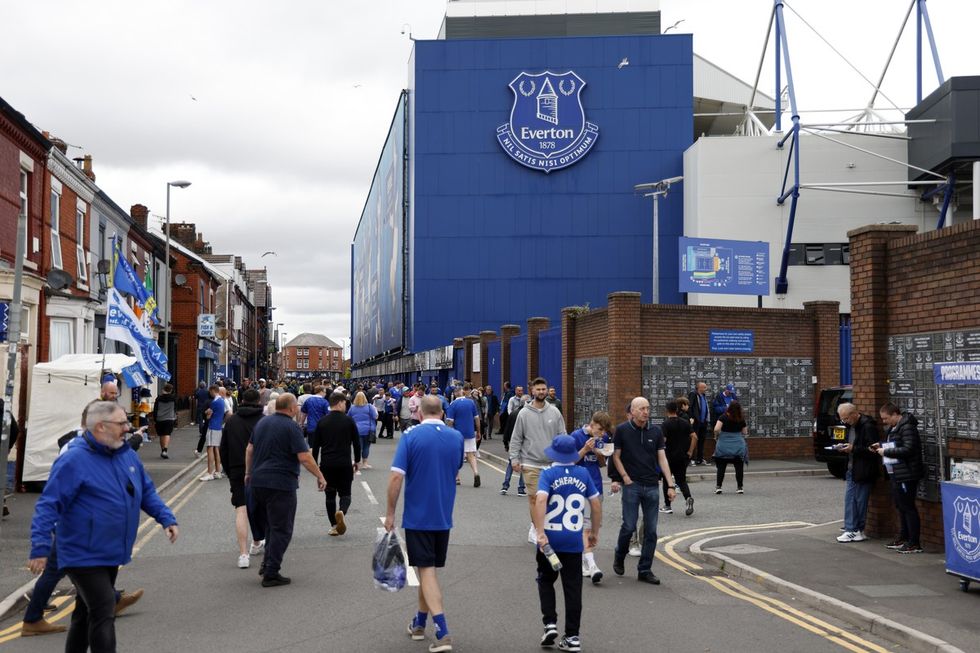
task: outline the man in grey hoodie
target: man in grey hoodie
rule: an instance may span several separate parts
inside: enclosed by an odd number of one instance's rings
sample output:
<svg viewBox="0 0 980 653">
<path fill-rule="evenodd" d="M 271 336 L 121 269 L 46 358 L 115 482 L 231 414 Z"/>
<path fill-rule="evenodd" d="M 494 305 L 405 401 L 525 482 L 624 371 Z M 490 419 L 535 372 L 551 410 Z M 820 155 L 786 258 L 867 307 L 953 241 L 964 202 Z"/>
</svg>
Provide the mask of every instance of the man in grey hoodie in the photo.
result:
<svg viewBox="0 0 980 653">
<path fill-rule="evenodd" d="M 545 379 L 538 377 L 533 380 L 530 385 L 532 401 L 517 413 L 509 448 L 509 455 L 514 473 L 523 473 L 528 490 L 529 510 L 533 523 L 533 514 L 540 472 L 551 465 L 551 461 L 545 452 L 545 448 L 550 446 L 555 435 L 567 433 L 561 412 L 552 404 L 547 402 L 548 386 Z M 528 541 L 536 542 L 536 534 L 532 523 Z"/>
</svg>

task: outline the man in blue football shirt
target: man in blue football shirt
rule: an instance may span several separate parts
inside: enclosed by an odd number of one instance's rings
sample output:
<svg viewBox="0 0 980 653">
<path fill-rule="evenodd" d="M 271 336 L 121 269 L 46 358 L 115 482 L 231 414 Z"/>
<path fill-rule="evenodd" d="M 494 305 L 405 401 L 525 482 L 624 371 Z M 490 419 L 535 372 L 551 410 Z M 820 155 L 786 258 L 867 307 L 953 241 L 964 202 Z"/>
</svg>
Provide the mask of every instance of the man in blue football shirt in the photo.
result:
<svg viewBox="0 0 980 653">
<path fill-rule="evenodd" d="M 540 644 L 544 647 L 553 645 L 558 637 L 556 599 L 554 583 L 560 574 L 565 605 L 565 634 L 558 643 L 558 649 L 564 651 L 581 651 L 579 632 L 582 607 L 582 573 L 583 532 L 586 504 L 591 507 L 591 532 L 588 544 L 593 548 L 597 545 L 602 516 L 598 490 L 590 474 L 584 467 L 577 464 L 581 456 L 574 438 L 568 435 L 556 435 L 545 453 L 554 463 L 540 473 L 533 514 L 538 546 L 536 554 L 538 573 L 537 581 L 544 628 Z M 560 570 L 554 569 L 553 564 L 555 556 L 560 563 Z M 547 557 L 542 551 L 550 551 Z"/>
<path fill-rule="evenodd" d="M 443 424 L 442 403 L 437 395 L 427 395 L 422 399 L 420 407 L 422 422 L 406 431 L 400 438 L 392 464 L 387 493 L 387 511 L 384 526 L 389 533 L 394 527 L 395 512 L 403 484 L 405 488 L 405 503 L 402 518 L 409 565 L 416 567 L 419 579 L 418 612 L 408 626 L 408 634 L 414 640 L 424 640 L 427 615 L 432 612 L 436 639 L 429 647 L 430 653 L 452 651 L 453 646 L 444 615 L 442 593 L 435 570 L 445 565 L 456 492 L 455 480 L 463 458 L 463 438 L 460 432 Z"/>
<path fill-rule="evenodd" d="M 463 388 L 457 387 L 454 391 L 454 398 L 446 414 L 446 423 L 460 432 L 464 439 L 464 455 L 473 472 L 474 478 L 474 487 L 479 488 L 481 484 L 476 455 L 480 426 L 479 412 L 473 400 L 467 396 L 468 392 Z M 459 480 L 457 476 L 457 485 Z"/>
</svg>

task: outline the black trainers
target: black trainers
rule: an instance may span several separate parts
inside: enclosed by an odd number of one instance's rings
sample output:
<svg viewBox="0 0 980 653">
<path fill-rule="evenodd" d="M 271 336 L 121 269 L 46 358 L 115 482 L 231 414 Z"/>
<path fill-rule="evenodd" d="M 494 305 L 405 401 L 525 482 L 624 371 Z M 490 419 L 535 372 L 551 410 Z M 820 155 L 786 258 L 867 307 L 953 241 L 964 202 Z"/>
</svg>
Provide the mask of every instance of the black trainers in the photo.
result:
<svg viewBox="0 0 980 653">
<path fill-rule="evenodd" d="M 499 490 L 499 494 L 502 495 L 507 495 L 508 493 L 508 488 L 502 488 Z"/>
<path fill-rule="evenodd" d="M 693 497 L 688 497 L 686 501 L 686 505 L 685 516 L 691 516 L 694 512 L 694 501 Z"/>
<path fill-rule="evenodd" d="M 625 572 L 624 560 L 620 560 L 614 559 L 613 566 L 614 573 L 619 576 L 623 576 Z"/>
<path fill-rule="evenodd" d="M 291 579 L 280 574 L 278 573 L 272 576 L 265 576 L 262 581 L 262 587 L 273 587 L 291 584 Z"/>
<path fill-rule="evenodd" d="M 898 551 L 899 553 L 906 554 L 912 554 L 923 553 L 923 548 L 919 545 L 906 542 Z"/>
<path fill-rule="evenodd" d="M 558 637 L 558 632 L 556 624 L 548 624 L 544 626 L 544 630 L 540 642 L 541 647 L 550 647 L 554 645 Z"/>
<path fill-rule="evenodd" d="M 890 543 L 885 545 L 886 549 L 897 550 L 901 550 L 907 541 L 900 537 L 898 537 Z"/>
<path fill-rule="evenodd" d="M 474 488 L 479 488 L 481 485 L 481 479 L 479 474 L 474 475 L 474 482 L 473 484 Z"/>
<path fill-rule="evenodd" d="M 565 636 L 558 642 L 558 650 L 572 652 L 577 652 L 581 651 L 581 644 L 578 636 Z"/>
<path fill-rule="evenodd" d="M 517 496 L 522 497 L 528 497 L 527 493 L 525 489 L 518 489 Z"/>
<path fill-rule="evenodd" d="M 655 585 L 660 585 L 660 579 L 656 575 L 651 572 L 646 572 L 638 574 L 638 579 L 639 581 Z"/>
</svg>

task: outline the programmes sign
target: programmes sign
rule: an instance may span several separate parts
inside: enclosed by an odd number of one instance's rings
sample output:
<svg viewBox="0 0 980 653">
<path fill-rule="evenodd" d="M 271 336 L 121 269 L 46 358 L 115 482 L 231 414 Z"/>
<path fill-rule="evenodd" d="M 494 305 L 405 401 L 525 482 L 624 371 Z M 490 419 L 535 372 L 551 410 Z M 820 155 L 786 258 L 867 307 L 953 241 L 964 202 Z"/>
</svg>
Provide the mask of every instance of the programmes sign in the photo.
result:
<svg viewBox="0 0 980 653">
<path fill-rule="evenodd" d="M 681 237 L 679 241 L 680 274 L 679 292 L 752 295 L 769 295 L 769 244 L 765 242 L 691 238 Z"/>
<path fill-rule="evenodd" d="M 509 122 L 497 128 L 497 140 L 508 155 L 521 165 L 547 173 L 570 166 L 586 155 L 593 147 L 598 137 L 598 126 L 586 120 L 580 94 L 587 83 L 573 71 L 558 73 L 547 71 L 535 74 L 522 72 L 508 84 L 514 96 Z"/>
</svg>

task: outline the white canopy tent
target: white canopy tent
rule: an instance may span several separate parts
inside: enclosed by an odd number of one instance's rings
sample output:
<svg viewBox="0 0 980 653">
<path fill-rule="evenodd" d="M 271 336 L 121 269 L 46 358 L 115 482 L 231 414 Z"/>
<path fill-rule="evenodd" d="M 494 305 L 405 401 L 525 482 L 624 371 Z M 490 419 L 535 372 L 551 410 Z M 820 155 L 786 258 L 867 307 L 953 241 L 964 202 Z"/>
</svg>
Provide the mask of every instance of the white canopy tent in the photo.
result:
<svg viewBox="0 0 980 653">
<path fill-rule="evenodd" d="M 46 481 L 53 463 L 58 454 L 57 441 L 64 434 L 79 427 L 82 410 L 90 402 L 99 397 L 102 371 L 107 370 L 119 375 L 122 369 L 136 362 L 136 358 L 122 354 L 106 354 L 104 362 L 101 354 L 69 354 L 61 357 L 54 361 L 36 364 L 33 369 L 28 422 L 26 432 L 23 478 L 25 482 Z M 130 389 L 122 381 L 119 398 L 124 402 L 130 395 Z"/>
</svg>

